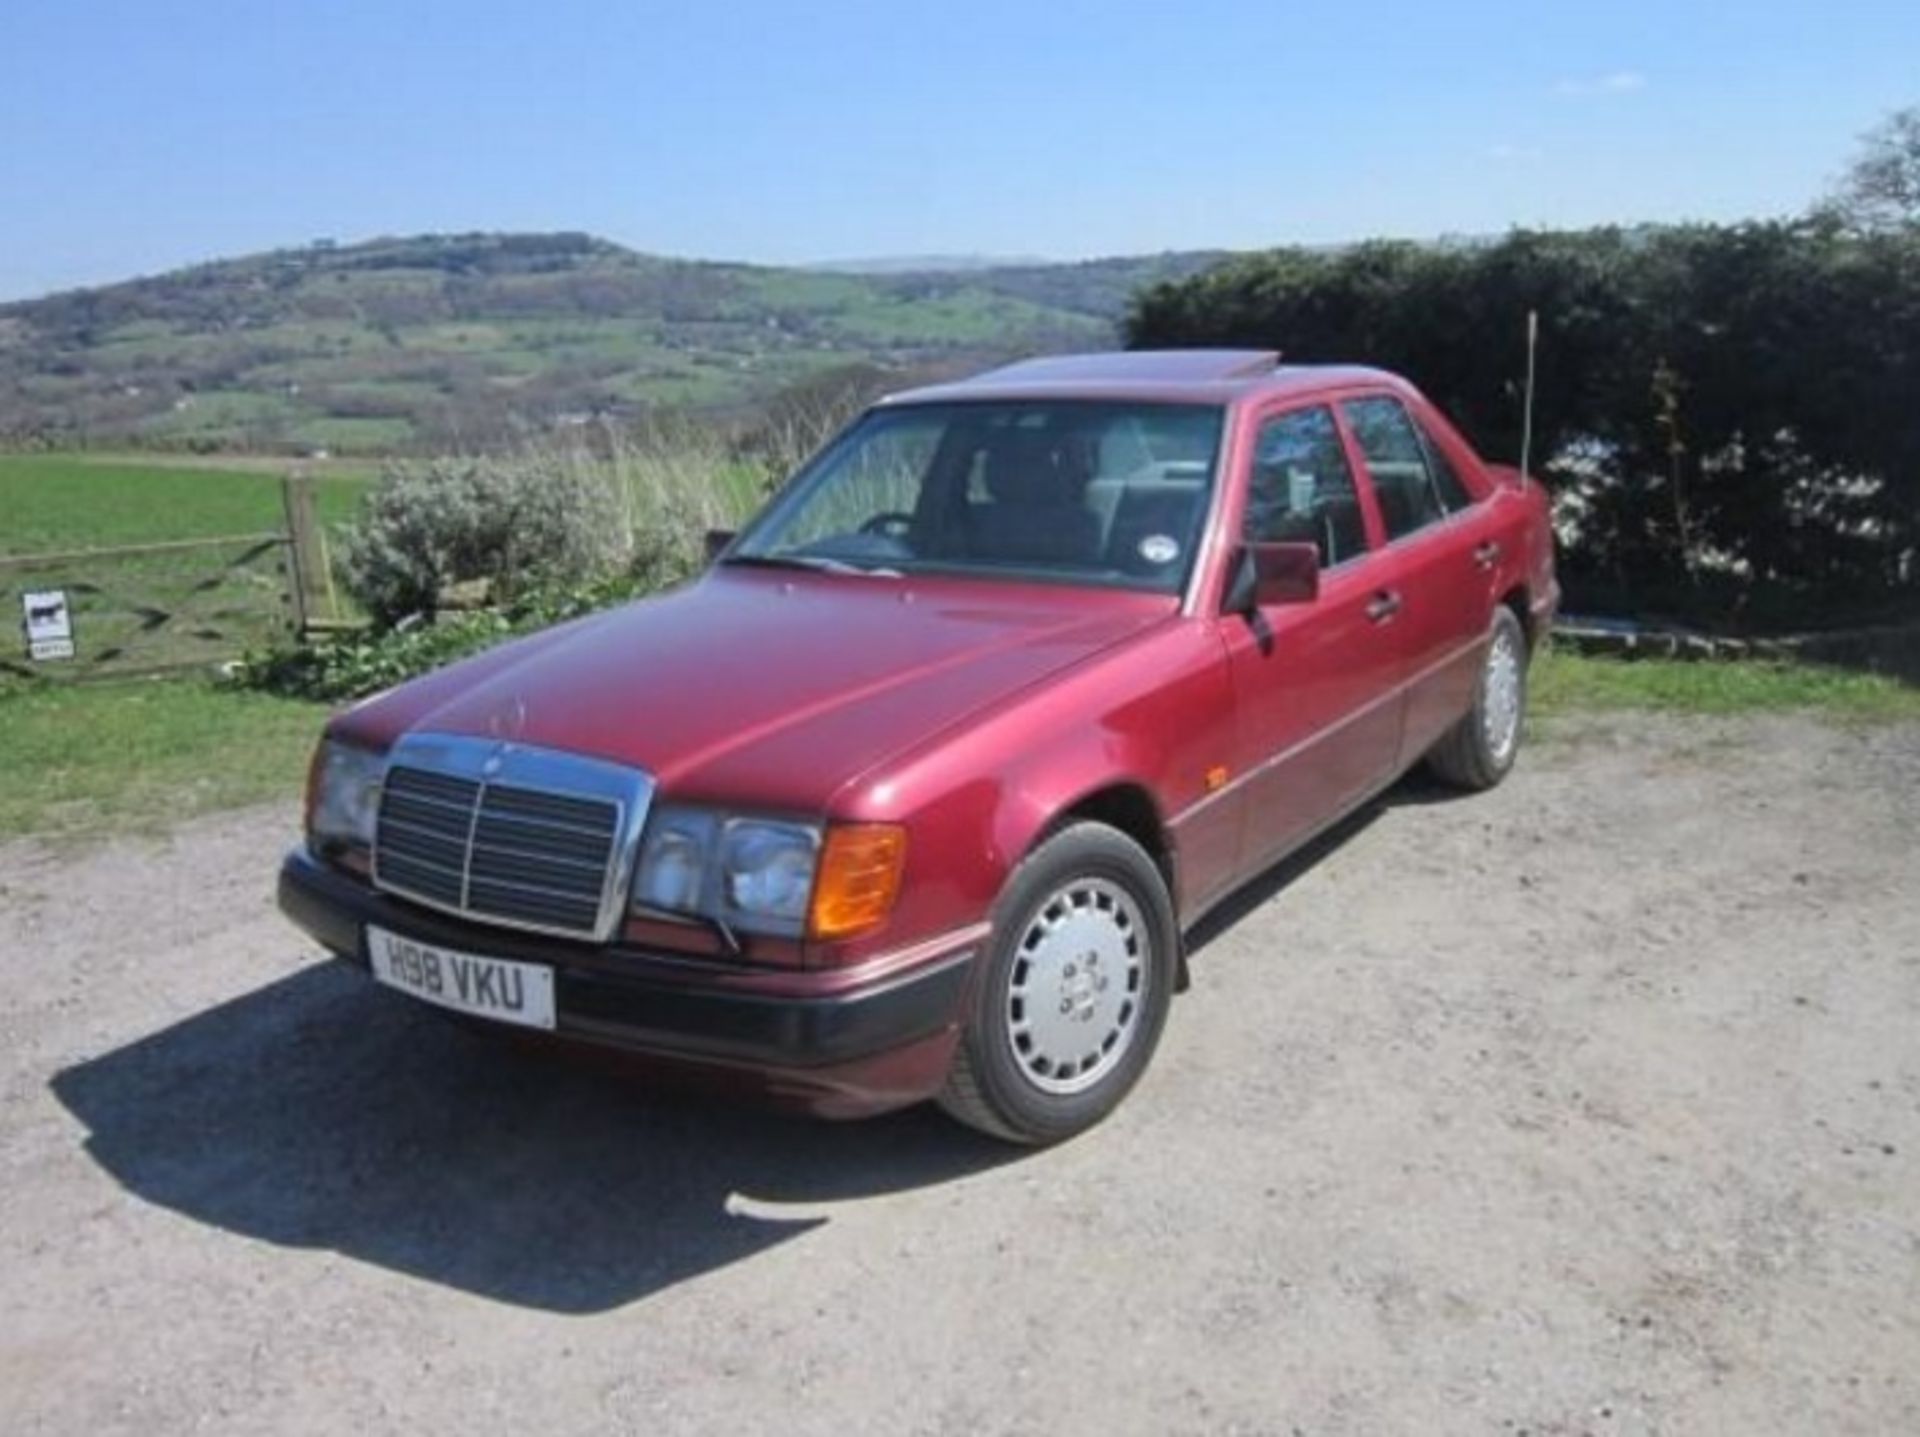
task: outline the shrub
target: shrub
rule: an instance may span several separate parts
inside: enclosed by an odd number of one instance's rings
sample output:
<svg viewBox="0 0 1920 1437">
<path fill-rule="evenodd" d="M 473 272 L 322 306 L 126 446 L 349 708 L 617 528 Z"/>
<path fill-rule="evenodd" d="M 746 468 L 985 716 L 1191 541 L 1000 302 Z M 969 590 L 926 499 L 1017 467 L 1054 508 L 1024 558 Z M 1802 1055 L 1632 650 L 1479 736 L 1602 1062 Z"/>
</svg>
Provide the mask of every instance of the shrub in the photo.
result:
<svg viewBox="0 0 1920 1437">
<path fill-rule="evenodd" d="M 664 575 L 654 570 L 563 590 L 530 592 L 505 607 L 442 615 L 438 620 L 404 629 L 341 636 L 330 641 L 304 644 L 292 642 L 248 657 L 235 676 L 239 686 L 323 702 L 356 699 L 479 652 L 500 642 L 646 594 L 662 586 Z"/>
<path fill-rule="evenodd" d="M 389 469 L 346 539 L 343 568 L 349 587 L 376 621 L 372 631 L 309 644 L 291 642 L 249 656 L 237 679 L 245 686 L 324 701 L 359 697 L 539 628 L 671 586 L 693 575 L 703 563 L 705 531 L 737 526 L 797 455 L 742 456 L 714 426 L 667 417 L 638 432 L 598 426 L 560 439 L 538 439 L 497 457 L 442 459 Z M 449 587 L 478 580 L 487 587 L 487 608 L 456 611 L 446 605 Z"/>
<path fill-rule="evenodd" d="M 342 567 L 350 589 L 377 622 L 373 631 L 310 644 L 288 643 L 248 657 L 237 679 L 245 686 L 306 698 L 336 700 L 362 696 L 536 629 L 668 587 L 693 575 L 703 563 L 706 531 L 734 527 L 847 415 L 852 398 L 835 405 L 795 406 L 749 443 L 689 416 L 656 415 L 641 429 L 589 425 L 565 436 L 528 440 L 504 455 L 397 465 L 387 471 L 346 540 Z M 451 585 L 484 581 L 489 607 L 456 613 L 445 604 Z"/>
<path fill-rule="evenodd" d="M 361 514 L 346 536 L 341 568 L 347 587 L 380 627 L 389 627 L 409 615 L 438 611 L 452 586 L 479 581 L 493 600 L 506 601 L 528 591 L 590 581 L 624 570 L 634 555 L 625 499 L 601 467 L 555 449 L 528 449 L 506 456 L 459 457 L 390 465 L 367 497 Z"/>
</svg>

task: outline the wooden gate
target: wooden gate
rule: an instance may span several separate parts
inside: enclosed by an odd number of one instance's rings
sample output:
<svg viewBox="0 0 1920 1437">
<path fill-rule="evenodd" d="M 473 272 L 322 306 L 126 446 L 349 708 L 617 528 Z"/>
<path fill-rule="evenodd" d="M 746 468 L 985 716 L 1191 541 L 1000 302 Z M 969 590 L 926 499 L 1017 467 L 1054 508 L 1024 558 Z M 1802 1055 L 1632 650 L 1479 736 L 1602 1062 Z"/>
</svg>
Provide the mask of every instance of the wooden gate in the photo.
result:
<svg viewBox="0 0 1920 1437">
<path fill-rule="evenodd" d="M 0 601 L 17 626 L 18 641 L 0 649 L 0 670 L 54 680 L 142 675 L 221 665 L 278 639 L 343 625 L 321 527 L 316 518 L 310 480 L 295 475 L 284 482 L 285 529 L 48 553 L 0 555 Z M 29 644 L 30 623 L 46 634 L 55 634 L 62 606 L 70 640 Z M 70 645 L 71 656 L 55 656 Z"/>
</svg>

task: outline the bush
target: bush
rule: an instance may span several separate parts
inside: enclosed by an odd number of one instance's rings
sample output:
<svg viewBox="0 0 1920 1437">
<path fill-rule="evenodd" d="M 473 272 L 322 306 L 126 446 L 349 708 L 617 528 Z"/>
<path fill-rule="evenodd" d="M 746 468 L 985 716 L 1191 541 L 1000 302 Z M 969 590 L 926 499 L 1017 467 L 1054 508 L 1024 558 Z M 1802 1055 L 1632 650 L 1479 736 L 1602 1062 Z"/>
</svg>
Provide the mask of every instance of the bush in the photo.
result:
<svg viewBox="0 0 1920 1437">
<path fill-rule="evenodd" d="M 480 583 L 493 601 L 509 601 L 526 592 L 592 581 L 621 571 L 632 559 L 633 545 L 624 498 L 603 468 L 562 451 L 529 449 L 507 456 L 447 458 L 390 465 L 367 497 L 361 515 L 346 535 L 341 571 L 349 590 L 380 627 L 387 627 L 412 614 L 435 614 L 454 585 Z"/>
<path fill-rule="evenodd" d="M 519 636 L 649 593 L 662 586 L 666 576 L 655 569 L 571 589 L 528 593 L 505 607 L 444 615 L 435 621 L 404 629 L 344 636 L 311 644 L 291 643 L 249 656 L 235 677 L 240 686 L 294 697 L 333 702 L 360 698 Z"/>
<path fill-rule="evenodd" d="M 704 532 L 738 525 L 798 453 L 740 454 L 714 426 L 663 417 L 639 432 L 598 426 L 561 440 L 536 440 L 498 457 L 445 459 L 388 470 L 346 543 L 348 585 L 377 621 L 372 631 L 309 644 L 291 642 L 248 657 L 237 680 L 247 687 L 329 702 L 363 696 L 522 634 L 679 583 L 704 564 Z M 450 585 L 484 580 L 490 605 L 456 612 L 444 604 Z"/>
</svg>

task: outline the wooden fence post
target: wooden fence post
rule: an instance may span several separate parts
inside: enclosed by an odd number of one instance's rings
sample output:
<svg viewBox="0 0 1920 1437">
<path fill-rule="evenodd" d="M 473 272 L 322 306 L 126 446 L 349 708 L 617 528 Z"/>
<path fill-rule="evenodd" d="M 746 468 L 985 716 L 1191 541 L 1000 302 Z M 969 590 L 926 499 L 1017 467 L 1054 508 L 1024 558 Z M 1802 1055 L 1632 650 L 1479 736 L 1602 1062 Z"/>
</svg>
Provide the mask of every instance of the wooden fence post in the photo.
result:
<svg viewBox="0 0 1920 1437">
<path fill-rule="evenodd" d="M 326 561 L 310 477 L 296 470 L 288 473 L 283 480 L 283 498 L 289 541 L 287 572 L 296 633 L 303 641 L 308 635 L 314 613 L 313 599 L 327 582 Z"/>
</svg>

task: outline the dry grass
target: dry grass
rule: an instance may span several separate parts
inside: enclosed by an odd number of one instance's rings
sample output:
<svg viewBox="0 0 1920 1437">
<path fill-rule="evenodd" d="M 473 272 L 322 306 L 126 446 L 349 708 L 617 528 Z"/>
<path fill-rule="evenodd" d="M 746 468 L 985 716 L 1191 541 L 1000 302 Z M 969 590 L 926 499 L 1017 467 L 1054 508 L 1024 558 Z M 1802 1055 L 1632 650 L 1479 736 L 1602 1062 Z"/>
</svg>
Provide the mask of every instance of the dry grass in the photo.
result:
<svg viewBox="0 0 1920 1437">
<path fill-rule="evenodd" d="M 631 539 L 630 553 L 674 572 L 689 572 L 703 560 L 704 535 L 711 529 L 737 529 L 789 475 L 798 469 L 852 416 L 854 403 L 818 405 L 757 430 L 749 446 L 723 428 L 695 418 L 669 415 L 637 429 L 606 424 L 566 437 L 544 436 L 526 441 L 517 451 L 529 457 L 586 471 L 610 485 Z"/>
</svg>

